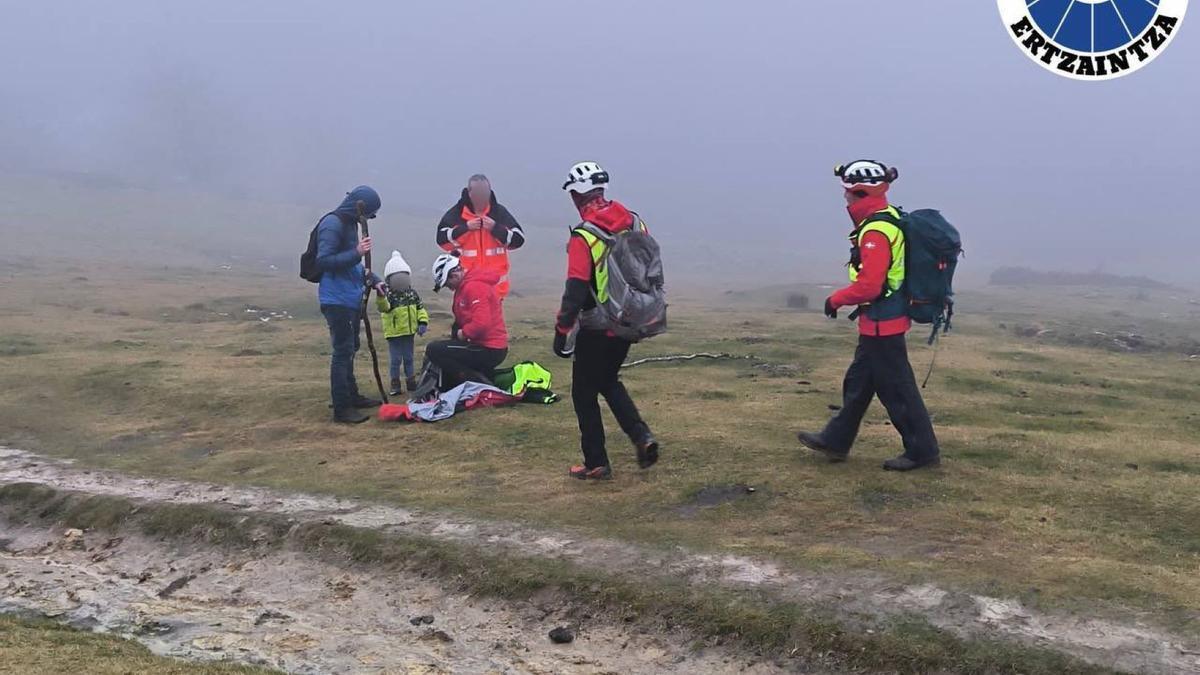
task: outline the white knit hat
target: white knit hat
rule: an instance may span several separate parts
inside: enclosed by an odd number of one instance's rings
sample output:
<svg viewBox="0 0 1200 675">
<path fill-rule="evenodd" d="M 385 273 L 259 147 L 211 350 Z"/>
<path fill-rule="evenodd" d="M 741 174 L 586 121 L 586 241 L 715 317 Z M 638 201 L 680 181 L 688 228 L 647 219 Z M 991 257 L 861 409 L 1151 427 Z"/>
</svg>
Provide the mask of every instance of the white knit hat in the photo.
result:
<svg viewBox="0 0 1200 675">
<path fill-rule="evenodd" d="M 386 264 L 384 271 L 384 279 L 396 273 L 411 273 L 411 267 L 404 259 L 399 251 L 394 250 L 391 257 Z"/>
</svg>

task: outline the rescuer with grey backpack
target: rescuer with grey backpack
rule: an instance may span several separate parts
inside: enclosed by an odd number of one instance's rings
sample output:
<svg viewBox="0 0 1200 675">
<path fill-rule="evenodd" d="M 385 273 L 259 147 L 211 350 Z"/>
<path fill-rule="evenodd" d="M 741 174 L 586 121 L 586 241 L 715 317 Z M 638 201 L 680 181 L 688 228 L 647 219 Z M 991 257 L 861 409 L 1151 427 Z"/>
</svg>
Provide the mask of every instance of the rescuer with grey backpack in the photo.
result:
<svg viewBox="0 0 1200 675">
<path fill-rule="evenodd" d="M 568 244 L 568 275 L 556 325 L 553 351 L 562 358 L 574 357 L 572 398 L 580 429 L 584 464 L 571 467 L 568 475 L 581 479 L 610 479 L 612 472 L 605 446 L 605 432 L 598 398 L 603 395 L 621 427 L 635 447 L 638 465 L 645 470 L 658 461 L 659 446 L 618 375 L 632 344 L 666 331 L 666 301 L 661 251 L 639 215 L 605 196 L 610 176 L 595 162 L 581 162 L 572 167 L 563 188 L 572 198 L 582 221 L 572 228 Z"/>
</svg>

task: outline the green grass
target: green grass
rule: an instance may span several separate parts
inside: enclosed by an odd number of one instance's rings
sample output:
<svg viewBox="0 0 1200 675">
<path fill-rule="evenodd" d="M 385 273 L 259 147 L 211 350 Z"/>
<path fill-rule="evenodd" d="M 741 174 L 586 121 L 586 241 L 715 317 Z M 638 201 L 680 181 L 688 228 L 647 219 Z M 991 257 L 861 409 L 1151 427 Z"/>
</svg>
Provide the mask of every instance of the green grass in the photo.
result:
<svg viewBox="0 0 1200 675">
<path fill-rule="evenodd" d="M 23 335 L 11 335 L 0 335 L 0 357 L 4 357 L 25 356 L 44 352 L 45 350 L 37 341 L 29 336 Z"/>
<path fill-rule="evenodd" d="M 1200 460 L 1194 462 L 1188 463 L 1177 461 L 1157 460 L 1147 463 L 1148 468 L 1156 471 L 1194 475 L 1200 475 Z"/>
<path fill-rule="evenodd" d="M 664 447 L 663 461 L 647 473 L 635 469 L 632 450 L 610 418 L 607 424 L 616 480 L 600 486 L 567 480 L 565 470 L 578 460 L 578 432 L 570 401 L 570 368 L 547 348 L 556 298 L 550 295 L 511 298 L 505 306 L 514 340 L 510 360 L 535 359 L 552 369 L 562 403 L 472 412 L 435 425 L 366 424 L 348 429 L 327 423 L 327 337 L 306 284 L 259 277 L 132 273 L 110 278 L 90 272 L 90 301 L 129 314 L 97 313 L 84 322 L 62 325 L 52 290 L 18 277 L 0 303 L 6 329 L 35 341 L 46 351 L 0 359 L 0 443 L 135 473 L 328 493 L 554 527 L 666 547 L 676 545 L 769 558 L 786 565 L 877 571 L 908 581 L 938 581 L 966 590 L 1028 598 L 1034 605 L 1106 614 L 1128 608 L 1179 621 L 1187 631 L 1200 628 L 1196 540 L 1186 528 L 1200 498 L 1199 461 L 1200 364 L 1168 354 L 1129 354 L 1037 344 L 995 327 L 997 318 L 964 312 L 939 352 L 937 370 L 925 392 L 946 458 L 938 471 L 902 476 L 882 473 L 878 463 L 899 452 L 899 440 L 880 406 L 871 407 L 849 463 L 828 465 L 797 449 L 795 430 L 820 428 L 840 398 L 840 381 L 857 339 L 849 322 L 828 322 L 818 314 L 736 306 L 672 305 L 672 332 L 634 348 L 632 357 L 703 351 L 726 352 L 755 359 L 645 365 L 627 371 L 623 378 Z M 156 315 L 166 305 L 210 309 L 234 302 L 295 309 L 296 319 L 268 324 L 237 320 L 188 323 Z M 699 510 L 684 509 L 700 487 L 734 484 L 758 487 L 755 497 Z M 914 369 L 923 375 L 931 354 L 917 338 L 910 343 Z M 366 358 L 356 364 L 364 392 L 370 388 Z M 445 297 L 426 298 L 434 311 L 445 310 Z"/>
<path fill-rule="evenodd" d="M 97 675 L 127 675 L 131 673 L 153 673 L 167 675 L 188 675 L 263 674 L 277 672 L 259 668 L 219 663 L 188 662 L 154 655 L 137 642 L 116 637 L 77 631 L 51 621 L 0 615 L 0 672 L 11 673 L 67 674 L 84 672 Z"/>
</svg>

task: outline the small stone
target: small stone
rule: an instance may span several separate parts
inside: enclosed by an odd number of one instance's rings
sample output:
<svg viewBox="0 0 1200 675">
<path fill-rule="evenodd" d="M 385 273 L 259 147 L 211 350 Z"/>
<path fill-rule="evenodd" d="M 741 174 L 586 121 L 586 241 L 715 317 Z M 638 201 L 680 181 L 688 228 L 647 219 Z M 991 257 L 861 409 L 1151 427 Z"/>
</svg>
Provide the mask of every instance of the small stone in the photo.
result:
<svg viewBox="0 0 1200 675">
<path fill-rule="evenodd" d="M 549 632 L 549 639 L 556 644 L 565 644 L 573 642 L 575 635 L 568 627 L 557 627 Z"/>
<path fill-rule="evenodd" d="M 83 537 L 84 533 L 81 529 L 70 528 L 65 531 L 63 537 L 64 546 L 68 548 L 77 549 L 81 550 L 85 548 Z"/>
<path fill-rule="evenodd" d="M 455 640 L 448 634 L 442 630 L 428 629 L 419 639 L 426 640 L 436 640 L 445 643 L 451 643 Z"/>
<path fill-rule="evenodd" d="M 185 586 L 197 577 L 193 574 L 187 574 L 177 578 L 169 583 L 166 587 L 161 590 L 157 594 L 159 598 L 167 598 Z"/>
<path fill-rule="evenodd" d="M 423 624 L 428 625 L 434 623 L 435 618 L 431 615 L 420 615 L 410 619 L 410 623 L 415 626 L 419 626 Z"/>
<path fill-rule="evenodd" d="M 171 625 L 161 621 L 151 619 L 147 619 L 136 624 L 132 627 L 134 634 L 142 636 L 157 635 L 163 635 L 171 632 L 173 628 Z"/>
<path fill-rule="evenodd" d="M 290 622 L 292 618 L 286 614 L 273 610 L 266 610 L 257 617 L 254 623 L 255 626 L 259 626 L 270 621 Z"/>
</svg>

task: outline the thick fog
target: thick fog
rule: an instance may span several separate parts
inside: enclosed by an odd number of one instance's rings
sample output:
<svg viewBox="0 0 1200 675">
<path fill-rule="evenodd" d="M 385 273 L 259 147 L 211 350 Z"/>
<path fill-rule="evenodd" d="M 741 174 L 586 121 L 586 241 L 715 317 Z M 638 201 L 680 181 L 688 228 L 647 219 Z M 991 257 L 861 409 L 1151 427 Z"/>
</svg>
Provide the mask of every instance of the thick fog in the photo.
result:
<svg viewBox="0 0 1200 675">
<path fill-rule="evenodd" d="M 965 233 L 968 271 L 1016 263 L 1051 269 L 1139 273 L 1179 283 L 1199 279 L 1200 215 L 1192 195 L 1199 180 L 1200 37 L 1188 18 L 1170 49 L 1151 66 L 1117 81 L 1084 83 L 1050 75 L 1014 48 L 992 0 L 860 0 L 853 2 L 647 2 L 643 0 L 468 2 L 192 1 L 4 2 L 0 6 L 0 175 L 77 175 L 163 190 L 180 188 L 311 207 L 314 220 L 358 182 L 376 186 L 385 200 L 377 226 L 432 227 L 473 172 L 490 174 L 497 193 L 536 238 L 561 240 L 574 215 L 559 186 L 573 161 L 598 160 L 613 174 L 612 194 L 641 213 L 690 272 L 780 281 L 834 279 L 845 254 L 848 221 L 832 168 L 838 162 L 871 156 L 900 167 L 892 201 L 908 207 L 941 207 Z M 297 235 L 278 242 L 287 257 L 299 253 L 310 222 L 297 222 Z M 560 268 L 561 258 L 542 261 L 530 254 L 517 264 Z M 214 222 L 211 236 L 246 223 Z"/>
</svg>

